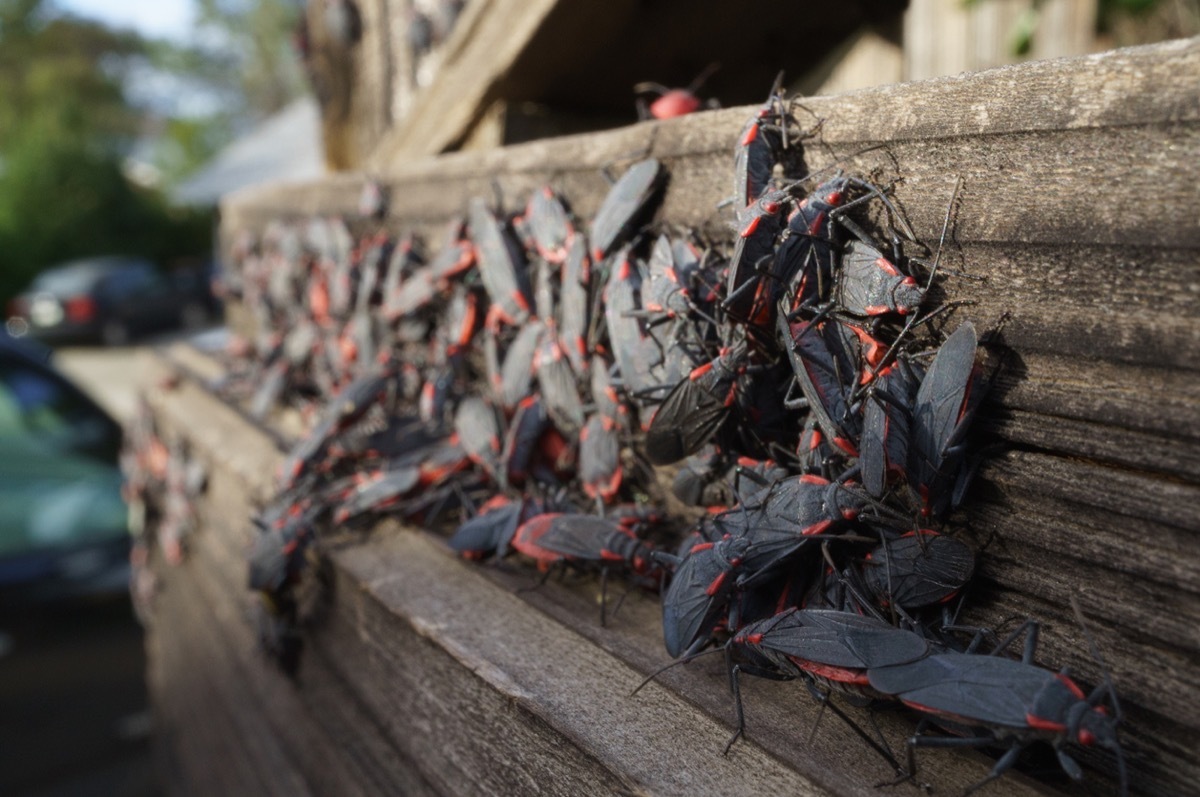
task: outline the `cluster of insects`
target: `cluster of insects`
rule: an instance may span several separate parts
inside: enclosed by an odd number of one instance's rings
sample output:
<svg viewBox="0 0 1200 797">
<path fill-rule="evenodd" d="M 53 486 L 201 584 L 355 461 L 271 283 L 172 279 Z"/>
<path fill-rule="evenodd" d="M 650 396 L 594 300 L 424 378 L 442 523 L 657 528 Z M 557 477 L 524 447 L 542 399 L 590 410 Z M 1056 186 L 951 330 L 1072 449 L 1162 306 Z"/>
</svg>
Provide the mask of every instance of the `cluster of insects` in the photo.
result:
<svg viewBox="0 0 1200 797">
<path fill-rule="evenodd" d="M 168 440 L 160 433 L 149 405 L 142 399 L 127 426 L 120 461 L 123 480 L 122 495 L 130 509 L 130 531 L 133 537 L 130 556 L 132 573 L 130 587 L 135 609 L 143 621 L 149 618 L 158 588 L 158 580 L 150 560 L 158 558 L 172 566 L 182 563 L 186 556 L 189 539 L 200 525 L 196 504 L 207 489 L 208 473 L 203 462 L 193 454 L 187 442 L 181 439 Z"/>
<path fill-rule="evenodd" d="M 1115 751 L 1125 792 L 1124 764 L 1116 731 L 1122 715 L 1109 679 L 1088 694 L 1068 677 L 1035 665 L 1036 625 L 1026 624 L 1003 640 L 988 630 L 968 634 L 955 623 L 975 562 L 974 548 L 942 528 L 965 494 L 976 462 L 966 434 L 1001 364 L 992 337 L 931 300 L 941 252 L 918 242 L 884 186 L 845 171 L 803 172 L 802 129 L 775 89 L 743 127 L 734 149 L 733 242 L 703 239 L 652 223 L 668 170 L 653 157 L 631 164 L 585 223 L 550 186 L 535 190 L 519 213 L 503 213 L 476 197 L 428 255 L 415 235 L 369 234 L 356 240 L 341 219 L 278 223 L 239 247 L 244 304 L 258 314 L 262 339 L 244 346 L 226 390 L 243 396 L 259 416 L 283 401 L 311 416 L 310 431 L 287 455 L 277 500 L 259 515 L 249 581 L 271 607 L 264 637 L 271 649 L 293 663 L 305 610 L 301 589 L 323 535 L 388 514 L 451 531 L 449 546 L 470 560 L 520 554 L 542 567 L 592 571 L 662 593 L 664 644 L 678 664 L 715 649 L 726 654 L 737 710 L 736 739 L 743 731 L 739 676 L 803 680 L 821 701 L 904 703 L 922 718 L 903 762 L 879 739 L 853 725 L 901 778 L 914 777 L 916 747 L 989 747 L 1004 750 L 984 784 L 1012 767 L 1025 745 L 1048 740 L 1069 777 L 1082 776 L 1067 745 L 1099 745 Z M 387 198 L 377 187 L 365 196 L 364 214 L 383 216 Z M 1019 660 L 1007 654 L 1024 633 L 1025 649 Z"/>
</svg>

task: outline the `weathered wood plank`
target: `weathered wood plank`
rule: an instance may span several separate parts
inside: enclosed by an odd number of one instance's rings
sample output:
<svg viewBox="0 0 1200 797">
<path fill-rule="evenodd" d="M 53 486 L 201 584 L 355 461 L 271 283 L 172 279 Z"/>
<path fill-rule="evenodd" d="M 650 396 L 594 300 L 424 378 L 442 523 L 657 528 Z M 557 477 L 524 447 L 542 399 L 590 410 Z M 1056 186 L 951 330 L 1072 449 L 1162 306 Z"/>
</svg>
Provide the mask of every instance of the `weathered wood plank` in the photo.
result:
<svg viewBox="0 0 1200 797">
<path fill-rule="evenodd" d="M 497 85 L 556 4 L 553 0 L 483 0 L 469 7 L 460 20 L 463 30 L 457 32 L 442 58 L 433 84 L 415 95 L 411 107 L 402 122 L 374 141 L 376 152 L 370 160 L 362 157 L 358 163 L 373 170 L 378 170 L 379 149 L 389 158 L 436 154 L 463 137 L 487 106 L 487 99 L 495 95 Z"/>
<path fill-rule="evenodd" d="M 741 682 L 747 720 L 746 737 L 799 770 L 809 773 L 833 793 L 874 795 L 876 784 L 894 777 L 889 767 L 857 738 L 851 730 L 832 716 L 821 717 L 819 706 L 802 684 L 743 678 Z M 523 600 L 586 637 L 594 644 L 647 675 L 670 662 L 661 637 L 661 605 L 653 596 L 639 592 L 629 595 L 605 628 L 599 624 L 600 587 L 593 579 L 552 581 L 533 591 L 524 591 L 539 578 L 534 573 L 494 568 L 485 571 L 488 577 L 514 591 L 520 590 Z M 725 665 L 717 656 L 663 672 L 656 680 L 733 729 L 734 714 Z M 983 778 L 994 762 L 982 754 L 969 753 L 961 757 L 932 757 L 921 762 L 921 778 L 937 784 L 938 790 L 964 789 Z M 881 712 L 872 717 L 894 750 L 901 750 L 914 725 L 909 718 L 895 712 Z M 1014 793 L 1047 793 L 1046 787 L 1018 775 L 1007 786 Z M 843 706 L 856 721 L 866 725 L 869 713 Z"/>
<path fill-rule="evenodd" d="M 245 589 L 245 553 L 255 489 L 247 487 L 228 463 L 240 454 L 236 446 L 214 459 L 209 490 L 216 499 L 204 503 L 204 532 L 191 540 L 187 564 L 163 572 L 166 584 L 155 616 L 169 618 L 173 625 L 151 636 L 153 649 L 165 649 L 175 654 L 156 663 L 155 694 L 167 743 L 179 747 L 174 757 L 181 761 L 179 783 L 201 794 L 241 794 L 251 790 L 268 793 L 410 794 L 432 793 L 417 771 L 395 748 L 361 731 L 376 720 L 359 705 L 320 655 L 308 656 L 301 692 L 274 670 L 257 650 L 253 595 Z M 201 393 L 189 397 L 186 386 L 165 405 L 195 410 Z M 231 754 L 248 763 L 208 774 L 214 760 L 224 760 Z M 361 736 L 353 746 L 342 742 L 357 732 Z M 215 453 L 199 445 L 205 456 Z"/>
<path fill-rule="evenodd" d="M 1047 61 L 947 78 L 869 89 L 838 97 L 805 99 L 805 106 L 824 121 L 820 138 L 807 147 L 811 168 L 822 168 L 868 144 L 885 143 L 906 174 L 896 193 L 913 214 L 918 233 L 939 230 L 944 204 L 942 193 L 923 202 L 918 198 L 962 175 L 965 200 L 982 202 L 981 213 L 962 212 L 961 241 L 1072 242 L 1085 230 L 1091 243 L 1141 244 L 1165 235 L 1194 246 L 1197 239 L 1192 183 L 1200 99 L 1193 89 L 1200 72 L 1200 40 L 1185 40 L 1079 58 Z M 379 164 L 379 175 L 395 187 L 391 216 L 406 223 L 443 220 L 461 211 L 470 195 L 491 195 L 491 181 L 497 178 L 507 194 L 519 197 L 542 181 L 557 178 L 583 215 L 593 213 L 603 195 L 599 167 L 647 151 L 673 167 L 673 189 L 663 212 L 673 222 L 695 226 L 711 219 L 714 205 L 731 190 L 732 144 L 750 109 L 734 108 L 581 136 L 573 136 L 495 150 Z M 349 213 L 355 208 L 362 176 L 343 175 L 304 187 L 262 186 L 235 193 L 222 202 L 227 228 L 238 229 L 251 217 L 282 214 Z M 874 153 L 860 158 L 867 165 L 889 161 Z M 1023 179 L 1052 176 L 1055 182 Z"/>
<path fill-rule="evenodd" d="M 445 638 L 446 623 L 459 612 L 469 618 L 475 640 L 491 639 L 503 648 L 520 647 L 519 660 L 538 670 L 539 681 L 559 680 L 558 668 L 545 672 L 546 662 L 557 662 L 568 654 L 542 653 L 542 626 L 532 622 L 524 604 L 531 603 L 564 627 L 576 628 L 595 647 L 584 659 L 601 650 L 632 667 L 624 676 L 595 679 L 608 722 L 625 723 L 625 693 L 645 674 L 663 662 L 657 601 L 631 599 L 609 629 L 601 628 L 596 620 L 596 582 L 587 579 L 568 586 L 550 584 L 538 592 L 513 595 L 515 586 L 531 583 L 536 576 L 521 569 L 509 575 L 474 568 L 449 557 L 443 547 L 391 525 L 377 533 L 369 543 L 339 553 L 338 613 L 311 641 L 318 672 L 329 666 L 338 674 L 330 682 L 354 695 L 354 702 L 365 707 L 356 728 L 382 728 L 385 737 L 411 735 L 411 727 L 394 717 L 412 717 L 413 707 L 394 703 L 400 675 L 393 657 L 414 656 L 426 658 L 434 655 L 404 636 L 405 625 L 415 625 L 419 632 L 457 657 L 472 656 L 471 670 L 496 666 L 490 646 L 477 647 Z M 830 721 L 810 743 L 806 731 L 818 712 L 801 686 L 750 682 L 746 688 L 751 740 L 788 765 L 808 773 L 824 786 L 839 793 L 874 794 L 873 784 L 889 774 L 883 763 L 871 760 L 874 767 L 861 766 L 862 749 L 848 730 Z M 665 685 L 715 718 L 712 745 L 701 745 L 695 755 L 709 768 L 729 726 L 730 705 L 722 667 L 697 665 L 662 677 Z M 231 545 L 210 531 L 195 567 L 204 567 L 217 595 L 234 591 L 243 574 L 240 558 L 231 557 Z M 970 785 L 991 766 L 982 756 L 932 757 L 923 765 L 926 776 L 941 784 Z M 403 600 L 380 588 L 357 594 L 365 576 L 345 563 L 353 560 L 394 589 L 402 588 Z M 245 502 L 254 492 L 228 478 L 213 483 L 223 520 L 229 491 L 240 490 Z M 905 718 L 881 717 L 884 732 L 898 745 L 911 725 Z M 580 718 L 581 726 L 567 735 L 587 744 L 590 731 L 605 735 L 615 729 Z M 425 672 L 400 692 L 439 691 L 438 677 Z M 480 597 L 463 586 L 472 579 L 495 580 L 500 589 Z M 571 675 L 555 686 L 575 696 L 581 678 Z M 640 747 L 657 744 L 657 731 L 625 742 Z M 677 719 L 679 728 L 691 733 L 692 723 L 673 708 L 664 712 Z M 537 712 L 552 724 L 566 704 Z M 240 619 L 237 613 L 220 618 L 217 626 L 235 626 Z M 664 755 L 678 756 L 676 742 L 668 741 Z M 1012 790 L 1030 786 L 1019 778 L 1007 783 Z M 354 653 L 354 637 L 371 652 Z M 189 394 L 183 385 L 179 392 L 200 402 L 204 393 Z M 249 646 L 248 630 L 233 635 Z M 434 656 L 437 673 L 444 674 L 445 666 Z M 363 616 L 379 616 L 368 628 Z M 748 766 L 736 751 L 730 759 Z M 310 663 L 301 678 L 308 683 Z M 398 545 L 405 553 L 387 553 Z"/>
<path fill-rule="evenodd" d="M 1068 596 L 1079 588 L 1129 715 L 1125 728 L 1135 792 L 1185 794 L 1200 776 L 1197 752 L 1185 742 L 1200 736 L 1200 677 L 1194 663 L 1200 647 L 1200 563 L 1195 542 L 1200 523 L 1200 320 L 1197 313 L 1200 235 L 1200 39 L 810 100 L 804 106 L 826 121 L 819 138 L 807 143 L 807 164 L 814 169 L 837 163 L 897 182 L 894 193 L 922 240 L 937 240 L 955 179 L 964 181 L 942 263 L 968 276 L 948 275 L 935 299 L 973 301 L 956 313 L 986 329 L 1007 314 L 1002 340 L 1011 350 L 981 426 L 1012 449 L 983 468 L 965 518 L 970 536 L 980 544 L 993 535 L 967 620 L 992 625 L 1014 615 L 1042 617 L 1050 626 L 1040 659 L 1098 677 L 1068 607 Z M 379 728 L 406 751 L 421 749 L 412 729 L 457 727 L 447 704 L 468 715 L 473 709 L 425 694 L 390 693 L 384 683 L 409 677 L 396 662 L 454 673 L 434 692 L 454 686 L 493 707 L 496 690 L 513 696 L 510 723 L 485 726 L 540 749 L 557 733 L 566 734 L 576 776 L 600 765 L 625 785 L 654 786 L 665 753 L 636 749 L 645 762 L 625 761 L 639 745 L 629 737 L 594 739 L 599 732 L 633 734 L 642 747 L 676 739 L 680 727 L 717 740 L 687 770 L 724 773 L 713 760 L 730 713 L 723 672 L 714 660 L 663 674 L 659 691 L 678 727 L 664 732 L 634 704 L 631 721 L 611 682 L 636 678 L 663 661 L 654 600 L 635 601 L 608 630 L 596 625 L 593 581 L 556 585 L 517 598 L 506 592 L 529 575 L 470 570 L 448 560 L 430 540 L 393 531 L 339 554 L 341 593 L 352 596 L 314 646 L 369 716 L 382 711 Z M 512 206 L 541 181 L 551 180 L 586 218 L 606 191 L 598 166 L 651 153 L 665 161 L 672 177 L 659 219 L 726 238 L 728 212 L 714 209 L 730 189 L 730 146 L 749 109 L 740 108 L 587 136 L 387 166 L 393 199 L 388 225 L 430 233 L 497 182 Z M 874 771 L 848 730 L 826 722 L 810 746 L 805 737 L 814 709 L 799 687 L 755 682 L 747 685 L 750 750 L 837 793 L 864 793 L 887 773 Z M 225 234 L 258 227 L 275 216 L 353 212 L 362 180 L 346 175 L 301 189 L 256 189 L 227 200 Z M 931 781 L 967 786 L 990 766 L 977 757 L 923 756 Z M 424 773 L 438 788 L 452 788 L 476 773 L 456 750 L 439 753 L 447 773 Z M 236 471 L 262 496 L 270 489 L 267 457 L 253 454 Z M 237 413 L 212 445 L 237 449 Z M 881 721 L 894 742 L 912 726 L 894 716 Z M 212 567 L 234 567 L 233 540 Z M 498 745 L 486 753 L 506 775 L 510 775 Z M 1040 788 L 1018 778 L 1004 781 L 1008 789 Z M 357 660 L 336 657 L 341 648 L 363 652 Z M 416 710 L 414 725 L 391 715 Z M 469 616 L 452 618 L 440 600 Z M 437 767 L 410 751 L 415 766 Z M 581 698 L 582 710 L 555 689 Z M 544 636 L 563 647 L 540 648 Z M 852 155 L 877 142 L 886 148 Z"/>
<path fill-rule="evenodd" d="M 721 794 L 735 781 L 745 794 L 825 793 L 749 742 L 728 759 L 717 755 L 729 730 L 667 691 L 650 686 L 637 701 L 623 697 L 640 676 L 568 628 L 528 609 L 519 597 L 463 566 L 422 534 L 393 533 L 373 544 L 341 551 L 335 558 L 348 577 L 365 593 L 344 595 L 338 611 L 358 614 L 358 634 L 368 644 L 386 690 L 373 678 L 354 678 L 369 694 L 369 701 L 405 723 L 395 728 L 422 749 L 422 764 L 440 775 L 446 792 L 459 793 L 479 788 L 504 792 L 534 786 L 565 794 L 625 787 L 665 794 Z M 558 736 L 557 755 L 549 756 L 545 745 Z M 473 673 L 474 687 L 459 673 Z M 413 730 L 430 738 L 412 740 Z M 439 678 L 450 682 L 433 688 Z"/>
</svg>

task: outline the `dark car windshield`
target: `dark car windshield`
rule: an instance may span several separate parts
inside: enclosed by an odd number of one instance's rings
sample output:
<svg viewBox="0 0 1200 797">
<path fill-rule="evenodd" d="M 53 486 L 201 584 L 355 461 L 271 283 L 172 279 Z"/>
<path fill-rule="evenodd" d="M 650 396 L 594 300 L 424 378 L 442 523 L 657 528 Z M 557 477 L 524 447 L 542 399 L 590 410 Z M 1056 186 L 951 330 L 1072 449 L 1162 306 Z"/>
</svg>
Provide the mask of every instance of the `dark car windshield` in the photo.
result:
<svg viewBox="0 0 1200 797">
<path fill-rule="evenodd" d="M 119 441 L 114 424 L 89 402 L 62 382 L 33 366 L 0 353 L 0 438 L 7 439 L 22 437 L 35 442 L 45 451 L 73 452 L 107 461 L 114 461 Z"/>
</svg>

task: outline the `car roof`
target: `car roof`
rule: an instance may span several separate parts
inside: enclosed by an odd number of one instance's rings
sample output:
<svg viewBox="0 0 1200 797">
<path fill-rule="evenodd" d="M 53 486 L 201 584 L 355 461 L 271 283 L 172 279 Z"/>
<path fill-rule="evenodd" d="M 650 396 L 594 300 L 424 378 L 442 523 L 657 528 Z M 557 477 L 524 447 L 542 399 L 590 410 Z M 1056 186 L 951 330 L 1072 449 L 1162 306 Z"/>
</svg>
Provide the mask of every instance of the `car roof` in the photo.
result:
<svg viewBox="0 0 1200 797">
<path fill-rule="evenodd" d="M 62 263 L 42 271 L 36 276 L 31 284 L 30 289 L 54 292 L 63 288 L 69 291 L 86 290 L 109 273 L 132 266 L 147 268 L 154 268 L 150 262 L 139 256 L 114 256 L 94 257 L 79 259 Z"/>
</svg>

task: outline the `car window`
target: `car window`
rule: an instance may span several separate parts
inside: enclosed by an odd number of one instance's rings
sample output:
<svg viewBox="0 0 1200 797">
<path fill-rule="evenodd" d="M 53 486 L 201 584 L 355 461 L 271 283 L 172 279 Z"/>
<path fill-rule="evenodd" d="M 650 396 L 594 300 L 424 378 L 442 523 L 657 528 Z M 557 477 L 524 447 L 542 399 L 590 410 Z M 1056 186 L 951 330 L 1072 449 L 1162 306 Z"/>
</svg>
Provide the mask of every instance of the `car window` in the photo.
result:
<svg viewBox="0 0 1200 797">
<path fill-rule="evenodd" d="M 120 441 L 114 424 L 92 404 L 65 383 L 29 364 L 0 357 L 0 439 L 9 440 L 20 438 L 36 443 L 46 451 L 73 451 L 107 460 L 113 457 Z"/>
<path fill-rule="evenodd" d="M 144 295 L 160 287 L 162 279 L 154 270 L 147 266 L 135 265 L 121 268 L 104 278 L 102 290 L 106 297 L 113 299 L 122 299 Z"/>
<path fill-rule="evenodd" d="M 53 269 L 43 272 L 35 278 L 30 287 L 32 292 L 47 292 L 60 296 L 75 295 L 87 292 L 91 289 L 99 277 L 101 272 L 92 267 L 82 265 L 69 267 Z"/>
</svg>

